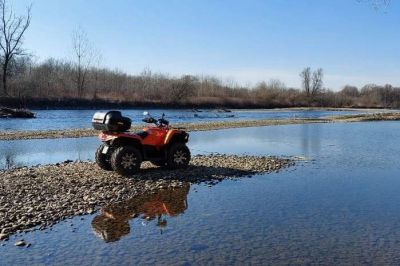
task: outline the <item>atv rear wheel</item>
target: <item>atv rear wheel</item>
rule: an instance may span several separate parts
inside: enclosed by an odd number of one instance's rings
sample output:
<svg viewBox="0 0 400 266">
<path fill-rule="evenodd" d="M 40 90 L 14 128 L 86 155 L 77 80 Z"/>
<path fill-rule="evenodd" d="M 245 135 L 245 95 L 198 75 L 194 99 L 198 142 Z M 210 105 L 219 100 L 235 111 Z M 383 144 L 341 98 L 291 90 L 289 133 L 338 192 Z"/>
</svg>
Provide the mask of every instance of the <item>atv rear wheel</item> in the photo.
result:
<svg viewBox="0 0 400 266">
<path fill-rule="evenodd" d="M 167 164 L 168 168 L 173 169 L 177 169 L 186 168 L 190 162 L 191 156 L 189 148 L 183 143 L 175 143 L 170 147 L 167 160 Z"/>
<path fill-rule="evenodd" d="M 101 169 L 109 171 L 113 170 L 111 165 L 110 158 L 109 154 L 106 153 L 105 155 L 103 152 L 104 148 L 108 146 L 104 143 L 100 145 L 96 151 L 95 158 L 97 164 Z"/>
<path fill-rule="evenodd" d="M 138 172 L 139 171 L 142 160 L 142 158 L 141 154 L 137 148 L 127 146 L 123 146 L 118 148 L 112 153 L 111 160 L 111 165 L 114 171 L 118 172 L 120 174 L 125 176 L 132 175 Z"/>
</svg>

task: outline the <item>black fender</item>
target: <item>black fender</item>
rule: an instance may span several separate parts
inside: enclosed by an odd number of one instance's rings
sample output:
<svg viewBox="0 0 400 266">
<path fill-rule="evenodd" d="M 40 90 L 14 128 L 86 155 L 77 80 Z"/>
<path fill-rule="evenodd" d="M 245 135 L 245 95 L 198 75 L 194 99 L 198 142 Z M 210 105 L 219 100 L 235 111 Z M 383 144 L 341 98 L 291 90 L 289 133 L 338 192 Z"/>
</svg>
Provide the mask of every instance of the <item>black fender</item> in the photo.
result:
<svg viewBox="0 0 400 266">
<path fill-rule="evenodd" d="M 187 143 L 189 139 L 189 134 L 187 132 L 183 131 L 182 131 L 174 134 L 168 143 L 168 146 L 172 146 L 171 145 L 178 142 L 183 143 Z"/>
<path fill-rule="evenodd" d="M 133 138 L 123 137 L 119 137 L 110 141 L 110 146 L 114 148 L 124 146 L 129 146 L 137 148 L 141 153 L 143 157 L 143 146 L 140 141 L 139 139 Z"/>
</svg>

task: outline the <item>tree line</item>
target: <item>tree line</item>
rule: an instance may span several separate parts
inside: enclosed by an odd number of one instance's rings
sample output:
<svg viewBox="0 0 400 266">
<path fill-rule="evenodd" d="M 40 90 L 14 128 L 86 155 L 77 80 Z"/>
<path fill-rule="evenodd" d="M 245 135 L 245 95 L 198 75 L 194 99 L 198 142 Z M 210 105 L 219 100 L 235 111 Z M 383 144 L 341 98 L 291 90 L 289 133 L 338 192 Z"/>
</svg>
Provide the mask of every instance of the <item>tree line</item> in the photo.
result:
<svg viewBox="0 0 400 266">
<path fill-rule="evenodd" d="M 265 108 L 286 107 L 349 107 L 372 108 L 400 108 L 400 88 L 389 85 L 382 85 L 368 84 L 360 88 L 348 85 L 339 91 L 333 91 L 323 87 L 323 70 L 319 69 L 313 72 L 309 68 L 305 68 L 300 74 L 299 80 L 302 84 L 302 88 L 289 88 L 279 80 L 271 80 L 267 82 L 262 82 L 252 87 L 246 87 L 232 82 L 228 83 L 211 76 L 202 76 L 184 75 L 180 77 L 175 77 L 146 70 L 137 75 L 129 75 L 121 71 L 92 67 L 81 71 L 73 62 L 51 59 L 37 64 L 32 62 L 29 57 L 22 57 L 13 61 L 8 87 L 8 96 L 30 99 L 41 99 L 66 100 L 70 99 L 99 100 L 117 102 L 127 102 L 165 106 L 222 106 L 243 108 L 248 107 L 261 107 Z"/>
<path fill-rule="evenodd" d="M 361 88 L 347 86 L 336 92 L 323 87 L 323 68 L 313 71 L 308 66 L 300 72 L 299 82 L 302 88 L 288 88 L 278 80 L 263 82 L 251 87 L 242 85 L 232 82 L 224 82 L 216 77 L 187 75 L 176 77 L 160 73 L 154 73 L 150 70 L 145 70 L 137 75 L 130 75 L 121 71 L 98 67 L 100 59 L 99 53 L 93 49 L 84 30 L 78 29 L 72 34 L 72 46 L 74 53 L 74 60 L 68 61 L 51 58 L 39 63 L 33 61 L 32 57 L 23 48 L 23 37 L 30 24 L 31 18 L 31 7 L 27 8 L 25 15 L 17 16 L 5 0 L 0 0 L 0 46 L 1 86 L 0 103 L 5 103 L 4 99 L 17 98 L 23 101 L 33 101 L 41 99 L 64 101 L 76 99 L 84 100 L 88 103 L 96 101 L 125 102 L 166 106 L 177 106 L 212 107 L 221 106 L 242 108 L 251 107 L 273 108 L 278 107 L 354 107 L 377 108 L 400 108 L 400 89 L 389 85 L 380 86 L 369 83 Z"/>
</svg>

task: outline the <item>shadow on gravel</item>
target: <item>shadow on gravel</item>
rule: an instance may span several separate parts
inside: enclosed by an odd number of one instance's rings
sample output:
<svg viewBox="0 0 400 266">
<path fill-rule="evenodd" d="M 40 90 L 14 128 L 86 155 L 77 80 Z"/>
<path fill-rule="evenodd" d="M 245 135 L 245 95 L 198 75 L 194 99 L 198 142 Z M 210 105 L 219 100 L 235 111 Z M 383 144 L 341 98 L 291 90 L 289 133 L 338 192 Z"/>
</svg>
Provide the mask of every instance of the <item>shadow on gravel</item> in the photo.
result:
<svg viewBox="0 0 400 266">
<path fill-rule="evenodd" d="M 225 167 L 203 166 L 196 166 L 190 165 L 188 168 L 184 169 L 171 170 L 163 168 L 151 168 L 141 169 L 139 173 L 131 177 L 135 179 L 150 180 L 157 180 L 161 179 L 165 180 L 169 180 L 186 181 L 192 183 L 200 183 L 205 182 L 208 184 L 212 184 L 217 183 L 225 179 L 233 179 L 241 177 L 250 176 L 258 173 L 258 171 L 250 170 L 245 170 L 233 168 Z"/>
</svg>

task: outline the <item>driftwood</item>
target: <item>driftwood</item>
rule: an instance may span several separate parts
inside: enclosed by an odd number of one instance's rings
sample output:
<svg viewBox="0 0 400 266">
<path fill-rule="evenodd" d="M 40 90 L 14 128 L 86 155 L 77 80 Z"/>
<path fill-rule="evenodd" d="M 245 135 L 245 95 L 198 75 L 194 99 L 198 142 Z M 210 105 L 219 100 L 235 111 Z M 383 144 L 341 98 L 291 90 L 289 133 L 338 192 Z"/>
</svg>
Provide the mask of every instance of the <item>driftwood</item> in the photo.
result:
<svg viewBox="0 0 400 266">
<path fill-rule="evenodd" d="M 0 118 L 35 118 L 35 114 L 32 112 L 28 110 L 24 109 L 14 109 L 10 108 L 0 107 Z"/>
<path fill-rule="evenodd" d="M 224 113 L 232 112 L 232 111 L 226 108 L 219 108 L 221 109 L 217 109 L 216 111 L 221 113 L 226 112 Z"/>
</svg>

